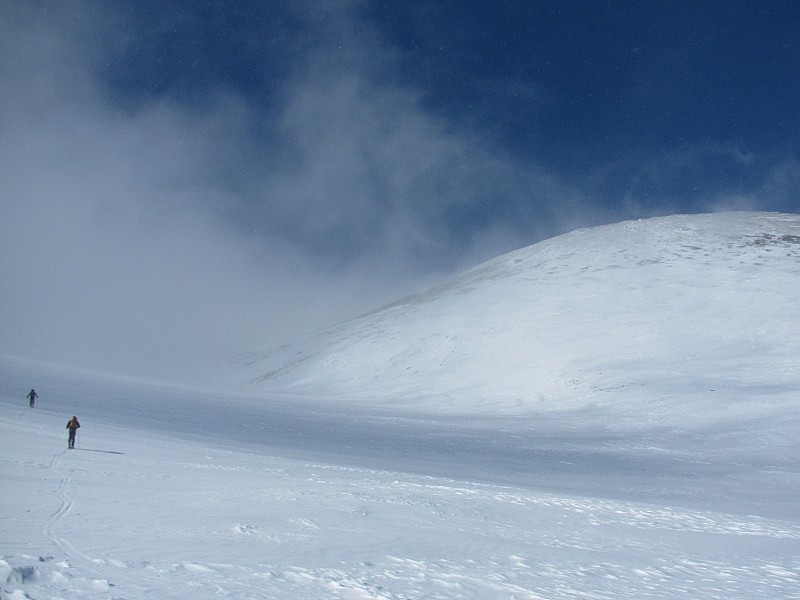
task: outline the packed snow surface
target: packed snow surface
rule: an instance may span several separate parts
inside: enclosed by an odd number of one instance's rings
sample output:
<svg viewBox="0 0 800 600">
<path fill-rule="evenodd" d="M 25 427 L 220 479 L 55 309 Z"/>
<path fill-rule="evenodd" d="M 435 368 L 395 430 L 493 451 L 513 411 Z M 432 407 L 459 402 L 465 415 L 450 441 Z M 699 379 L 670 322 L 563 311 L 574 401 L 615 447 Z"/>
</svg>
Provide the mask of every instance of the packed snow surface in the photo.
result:
<svg viewBox="0 0 800 600">
<path fill-rule="evenodd" d="M 0 599 L 15 599 L 424 599 L 800 599 L 800 325 L 800 216 L 737 213 L 672 217 L 577 231 L 490 261 L 450 282 L 282 348 L 260 350 L 225 375 L 226 389 L 190 388 L 61 369 L 6 357 L 0 360 Z M 66 421 L 74 414 L 82 421 L 76 450 L 67 450 Z M 40 393 L 32 410 L 25 396 L 32 386 Z"/>
</svg>

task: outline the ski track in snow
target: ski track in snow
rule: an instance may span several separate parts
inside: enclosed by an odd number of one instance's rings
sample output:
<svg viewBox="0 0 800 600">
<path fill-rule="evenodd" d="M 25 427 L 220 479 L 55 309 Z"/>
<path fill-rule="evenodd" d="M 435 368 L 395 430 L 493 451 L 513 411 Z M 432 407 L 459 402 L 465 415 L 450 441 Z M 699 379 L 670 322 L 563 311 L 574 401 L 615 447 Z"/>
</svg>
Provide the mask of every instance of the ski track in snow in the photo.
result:
<svg viewBox="0 0 800 600">
<path fill-rule="evenodd" d="M 66 452 L 66 449 L 55 454 L 48 468 L 57 475 L 59 482 L 56 493 L 60 501 L 60 505 L 56 511 L 52 514 L 44 529 L 45 534 L 69 559 L 77 556 L 76 552 L 66 540 L 56 535 L 56 530 L 59 522 L 63 517 L 69 513 L 72 508 L 73 504 L 67 493 L 68 487 L 70 483 L 70 478 L 62 474 L 59 468 L 60 461 Z"/>
</svg>

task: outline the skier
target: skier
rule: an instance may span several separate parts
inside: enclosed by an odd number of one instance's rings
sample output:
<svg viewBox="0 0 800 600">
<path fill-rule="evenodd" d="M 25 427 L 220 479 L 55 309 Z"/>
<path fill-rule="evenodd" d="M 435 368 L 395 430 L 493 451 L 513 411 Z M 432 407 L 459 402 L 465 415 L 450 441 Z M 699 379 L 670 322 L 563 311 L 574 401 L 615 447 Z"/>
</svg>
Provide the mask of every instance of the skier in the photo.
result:
<svg viewBox="0 0 800 600">
<path fill-rule="evenodd" d="M 33 408 L 35 403 L 35 401 L 38 396 L 38 395 L 35 390 L 35 389 L 32 388 L 29 393 L 26 397 L 29 398 L 30 402 L 30 407 Z"/>
<path fill-rule="evenodd" d="M 74 416 L 67 422 L 66 428 L 69 429 L 68 448 L 74 449 L 75 443 L 76 433 L 77 429 L 81 426 L 76 416 Z"/>
</svg>

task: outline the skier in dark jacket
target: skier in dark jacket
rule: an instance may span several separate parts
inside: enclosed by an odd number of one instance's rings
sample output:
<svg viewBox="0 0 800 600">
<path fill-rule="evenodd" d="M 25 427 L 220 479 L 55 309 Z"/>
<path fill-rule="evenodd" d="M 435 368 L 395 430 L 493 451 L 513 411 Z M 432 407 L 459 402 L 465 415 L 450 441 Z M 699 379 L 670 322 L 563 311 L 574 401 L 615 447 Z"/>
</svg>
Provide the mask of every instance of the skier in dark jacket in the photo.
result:
<svg viewBox="0 0 800 600">
<path fill-rule="evenodd" d="M 68 448 L 73 449 L 75 445 L 76 431 L 81 426 L 76 416 L 74 416 L 67 422 L 66 428 L 69 429 Z"/>
<path fill-rule="evenodd" d="M 30 407 L 33 408 L 35 403 L 35 401 L 38 396 L 38 395 L 35 390 L 35 389 L 32 388 L 26 397 L 29 398 L 30 402 Z"/>
</svg>

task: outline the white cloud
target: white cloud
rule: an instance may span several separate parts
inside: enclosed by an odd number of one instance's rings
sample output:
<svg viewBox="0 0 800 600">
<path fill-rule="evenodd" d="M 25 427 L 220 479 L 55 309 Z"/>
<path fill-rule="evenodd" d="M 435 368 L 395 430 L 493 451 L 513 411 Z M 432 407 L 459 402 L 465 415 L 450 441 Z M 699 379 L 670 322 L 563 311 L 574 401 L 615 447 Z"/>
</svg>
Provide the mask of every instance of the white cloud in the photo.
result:
<svg viewBox="0 0 800 600">
<path fill-rule="evenodd" d="M 328 43 L 349 41 L 332 63 L 324 45 L 284 87 L 281 112 L 267 114 L 238 94 L 223 89 L 213 90 L 201 112 L 164 97 L 127 112 L 110 105 L 95 70 L 107 49 L 87 43 L 108 17 L 74 4 L 55 15 L 43 9 L 6 6 L 2 37 L 3 110 L 0 149 L 4 174 L 0 186 L 4 217 L 0 226 L 4 294 L 0 305 L 4 326 L 2 353 L 142 375 L 170 376 L 254 345 L 274 341 L 358 314 L 429 282 L 437 273 L 520 245 L 519 232 L 503 221 L 488 225 L 463 219 L 475 231 L 451 231 L 447 213 L 469 212 L 493 194 L 518 199 L 536 191 L 538 175 L 520 177 L 528 168 L 487 153 L 477 137 L 424 114 L 413 92 L 380 80 L 382 50 L 369 32 L 361 33 L 345 11 L 329 15 L 350 37 L 327 36 Z M 273 145 L 259 146 L 250 129 L 267 119 L 279 131 Z"/>
</svg>

